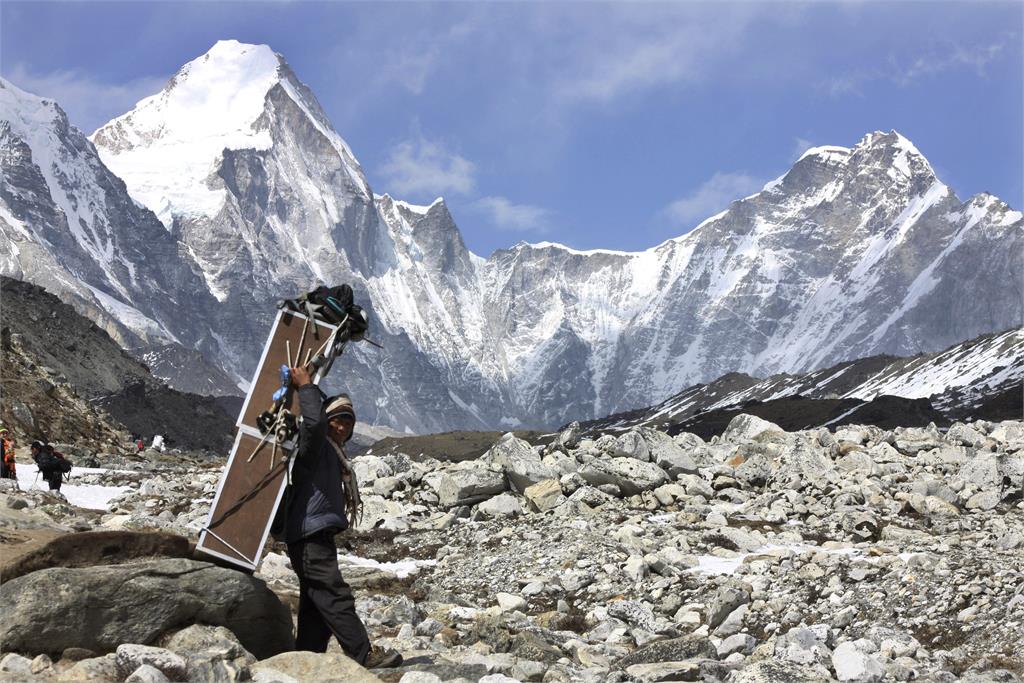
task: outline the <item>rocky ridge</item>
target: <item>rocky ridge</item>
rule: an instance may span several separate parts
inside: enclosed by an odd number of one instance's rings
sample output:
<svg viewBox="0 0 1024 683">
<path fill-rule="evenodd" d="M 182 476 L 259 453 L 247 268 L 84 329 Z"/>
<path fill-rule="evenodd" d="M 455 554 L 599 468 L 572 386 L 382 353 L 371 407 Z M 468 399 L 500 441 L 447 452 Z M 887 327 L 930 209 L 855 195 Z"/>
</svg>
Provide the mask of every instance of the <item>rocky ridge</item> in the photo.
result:
<svg viewBox="0 0 1024 683">
<path fill-rule="evenodd" d="M 166 437 L 168 445 L 226 453 L 230 446 L 233 421 L 213 398 L 182 393 L 172 389 L 153 377 L 148 368 L 123 350 L 104 330 L 50 293 L 36 285 L 0 276 L 0 295 L 3 301 L 3 402 L 0 406 L 0 420 L 22 440 L 41 439 L 116 453 L 130 445 L 132 433 L 141 435 L 148 441 L 158 434 Z"/>
<path fill-rule="evenodd" d="M 448 681 L 743 681 L 1020 680 L 1024 665 L 1016 646 L 1024 639 L 1024 422 L 958 422 L 948 429 L 857 426 L 789 432 L 754 416 L 740 415 L 721 436 L 706 441 L 686 432 L 672 437 L 647 427 L 589 440 L 568 429 L 544 447 L 504 435 L 479 459 L 453 463 L 399 454 L 363 454 L 354 461 L 368 513 L 357 530 L 338 536 L 342 572 L 357 588 L 357 607 L 374 639 L 402 650 L 407 662 L 397 670 L 377 672 L 382 680 L 410 683 Z M 119 473 L 131 489 L 111 501 L 109 511 L 86 518 L 43 493 L 4 492 L 4 510 L 17 507 L 81 529 L 165 529 L 194 537 L 219 472 L 199 460 L 190 466 L 170 462 L 162 475 Z M 294 604 L 296 585 L 281 548 L 271 547 L 257 574 L 287 604 Z M 0 660 L 0 669 L 36 666 L 35 680 L 56 680 L 70 664 L 32 659 L 28 649 Z M 239 670 L 258 674 L 260 665 L 240 654 L 232 660 Z M 312 658 L 324 666 L 337 651 Z M 108 657 L 115 665 L 124 643 Z"/>
<path fill-rule="evenodd" d="M 963 418 L 1012 419 L 1024 414 L 1021 390 L 1024 379 L 1024 329 L 1013 329 L 960 343 L 940 352 L 905 357 L 875 356 L 845 362 L 804 374 L 782 374 L 761 379 L 740 373 L 729 373 L 713 381 L 688 388 L 657 405 L 582 423 L 583 432 L 618 433 L 644 425 L 671 432 L 687 431 L 706 436 L 721 434 L 731 418 L 742 412 L 751 412 L 790 429 L 865 423 L 890 428 L 897 426 L 924 426 L 933 421 L 943 427 Z"/>
</svg>

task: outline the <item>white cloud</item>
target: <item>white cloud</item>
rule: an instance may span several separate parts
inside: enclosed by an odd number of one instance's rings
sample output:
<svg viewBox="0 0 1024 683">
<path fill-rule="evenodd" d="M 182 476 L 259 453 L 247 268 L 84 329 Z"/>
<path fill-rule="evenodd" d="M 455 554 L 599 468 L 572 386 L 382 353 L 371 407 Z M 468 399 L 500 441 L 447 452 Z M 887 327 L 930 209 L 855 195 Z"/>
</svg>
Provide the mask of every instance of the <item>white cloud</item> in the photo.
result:
<svg viewBox="0 0 1024 683">
<path fill-rule="evenodd" d="M 142 77 L 116 84 L 106 83 L 75 70 L 64 70 L 41 74 L 31 72 L 23 64 L 15 64 L 11 69 L 5 71 L 4 76 L 21 89 L 39 96 L 53 99 L 68 115 L 70 122 L 88 135 L 110 120 L 132 109 L 139 100 L 159 92 L 169 80 L 167 76 Z"/>
<path fill-rule="evenodd" d="M 397 196 L 434 197 L 448 193 L 465 194 L 471 193 L 474 189 L 476 168 L 472 162 L 457 154 L 448 151 L 442 143 L 425 139 L 422 135 L 416 135 L 413 139 L 404 141 L 393 147 L 380 170 L 384 178 L 387 191 Z"/>
<path fill-rule="evenodd" d="M 689 195 L 673 202 L 663 209 L 662 215 L 670 221 L 687 226 L 693 225 L 727 208 L 732 201 L 748 196 L 760 190 L 767 181 L 742 173 L 719 173 L 715 174 Z"/>
<path fill-rule="evenodd" d="M 667 85 L 701 81 L 712 76 L 726 60 L 743 48 L 742 38 L 761 9 L 756 7 L 731 5 L 727 20 L 716 7 L 713 11 L 691 3 L 680 5 L 632 5 L 606 6 L 615 15 L 594 23 L 581 21 L 574 27 L 578 36 L 571 44 L 559 73 L 550 83 L 553 92 L 563 100 L 609 102 L 636 93 Z"/>
<path fill-rule="evenodd" d="M 491 223 L 499 229 L 513 231 L 530 231 L 540 233 L 546 232 L 549 224 L 550 212 L 545 208 L 524 204 L 514 204 L 505 197 L 487 196 L 473 202 L 473 208 L 487 214 Z"/>
<path fill-rule="evenodd" d="M 851 94 L 863 96 L 863 87 L 869 82 L 886 81 L 901 87 L 906 87 L 924 78 L 933 77 L 952 71 L 967 69 L 973 70 L 979 77 L 986 78 L 986 70 L 1003 52 L 1009 39 L 1004 39 L 990 44 L 965 47 L 961 45 L 948 45 L 941 49 L 932 49 L 907 61 L 894 54 L 890 55 L 884 66 L 868 70 L 857 70 L 829 78 L 824 81 L 824 89 L 833 97 Z"/>
</svg>

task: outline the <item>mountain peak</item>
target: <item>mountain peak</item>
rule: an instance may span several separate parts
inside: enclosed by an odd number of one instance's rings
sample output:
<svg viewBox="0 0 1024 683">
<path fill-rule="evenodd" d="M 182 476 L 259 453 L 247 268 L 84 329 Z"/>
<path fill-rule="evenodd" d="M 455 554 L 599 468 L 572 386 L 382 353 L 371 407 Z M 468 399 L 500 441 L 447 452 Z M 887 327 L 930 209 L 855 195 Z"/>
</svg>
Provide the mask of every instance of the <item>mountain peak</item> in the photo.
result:
<svg viewBox="0 0 1024 683">
<path fill-rule="evenodd" d="M 266 45 L 248 44 L 229 39 L 215 43 L 206 53 L 184 65 L 160 92 L 139 102 L 133 110 L 107 123 L 90 136 L 105 163 L 127 182 L 131 196 L 154 211 L 168 229 L 175 214 L 214 216 L 224 204 L 224 195 L 216 182 L 210 182 L 211 169 L 219 167 L 226 150 L 269 150 L 274 144 L 274 117 L 266 115 L 287 100 L 299 108 L 315 129 L 338 150 L 358 191 L 369 194 L 352 152 L 333 129 L 313 95 L 297 78 L 283 58 Z"/>
</svg>

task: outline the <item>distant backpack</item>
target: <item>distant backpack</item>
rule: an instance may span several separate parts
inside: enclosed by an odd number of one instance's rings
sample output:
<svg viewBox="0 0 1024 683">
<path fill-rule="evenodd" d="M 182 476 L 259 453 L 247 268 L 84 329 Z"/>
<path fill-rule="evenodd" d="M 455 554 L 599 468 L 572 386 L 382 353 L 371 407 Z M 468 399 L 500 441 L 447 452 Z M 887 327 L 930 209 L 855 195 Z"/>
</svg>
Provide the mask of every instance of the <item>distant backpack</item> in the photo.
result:
<svg viewBox="0 0 1024 683">
<path fill-rule="evenodd" d="M 66 474 L 70 472 L 73 466 L 72 462 L 65 457 L 62 453 L 55 451 L 54 450 L 54 454 L 58 461 L 56 469 L 57 469 L 61 472 Z"/>
</svg>

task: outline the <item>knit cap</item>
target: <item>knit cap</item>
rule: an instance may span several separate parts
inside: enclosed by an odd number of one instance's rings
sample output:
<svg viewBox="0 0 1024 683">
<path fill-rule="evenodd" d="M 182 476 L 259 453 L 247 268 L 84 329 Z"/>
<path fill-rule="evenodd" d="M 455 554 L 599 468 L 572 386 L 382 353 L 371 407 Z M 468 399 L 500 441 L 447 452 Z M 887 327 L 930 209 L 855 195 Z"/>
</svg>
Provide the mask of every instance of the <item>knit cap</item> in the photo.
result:
<svg viewBox="0 0 1024 683">
<path fill-rule="evenodd" d="M 327 399 L 326 408 L 326 416 L 328 420 L 340 416 L 350 416 L 354 421 L 356 417 L 350 397 L 346 393 Z"/>
</svg>

